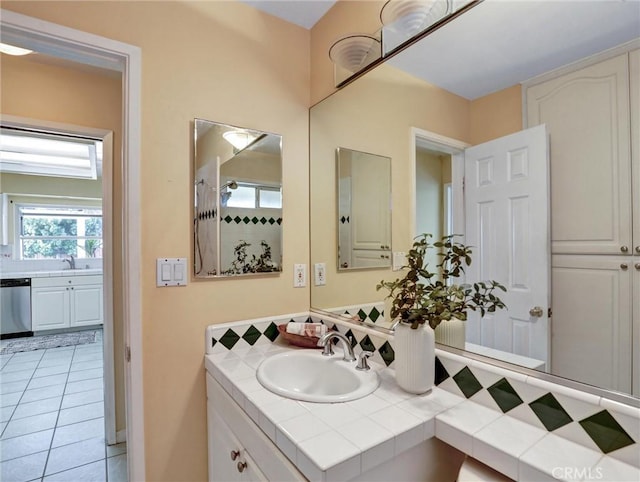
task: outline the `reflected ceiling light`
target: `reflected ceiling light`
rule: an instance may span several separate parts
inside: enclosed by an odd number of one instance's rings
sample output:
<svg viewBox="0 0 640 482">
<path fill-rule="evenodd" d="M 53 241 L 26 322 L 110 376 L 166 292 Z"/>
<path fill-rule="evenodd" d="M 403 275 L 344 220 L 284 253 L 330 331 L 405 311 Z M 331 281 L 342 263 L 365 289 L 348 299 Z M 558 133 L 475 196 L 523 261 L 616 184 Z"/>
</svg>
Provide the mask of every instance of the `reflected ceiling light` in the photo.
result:
<svg viewBox="0 0 640 482">
<path fill-rule="evenodd" d="M 333 44 L 329 50 L 329 56 L 333 63 L 351 72 L 355 73 L 359 71 L 381 56 L 380 41 L 376 38 L 370 35 L 360 34 L 351 34 L 339 39 Z"/>
<path fill-rule="evenodd" d="M 250 144 L 257 139 L 258 136 L 249 132 L 241 130 L 235 130 L 233 131 L 228 131 L 222 134 L 224 139 L 235 147 L 236 149 L 241 150 L 245 148 Z"/>
<path fill-rule="evenodd" d="M 449 0 L 388 0 L 383 6 L 380 13 L 380 20 L 385 27 L 389 26 L 409 37 L 410 37 L 423 30 L 442 18 L 449 12 L 450 6 Z"/>
<path fill-rule="evenodd" d="M 0 52 L 10 55 L 16 56 L 20 56 L 30 54 L 34 51 L 18 47 L 4 43 L 0 43 Z"/>
</svg>

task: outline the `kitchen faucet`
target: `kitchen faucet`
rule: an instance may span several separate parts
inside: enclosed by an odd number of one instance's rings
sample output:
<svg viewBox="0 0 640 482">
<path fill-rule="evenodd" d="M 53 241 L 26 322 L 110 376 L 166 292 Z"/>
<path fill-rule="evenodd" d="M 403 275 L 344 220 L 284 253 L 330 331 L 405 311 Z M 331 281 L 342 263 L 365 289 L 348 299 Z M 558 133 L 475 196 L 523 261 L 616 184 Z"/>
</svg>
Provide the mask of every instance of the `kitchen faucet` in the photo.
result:
<svg viewBox="0 0 640 482">
<path fill-rule="evenodd" d="M 70 254 L 69 253 L 69 258 L 67 258 L 63 259 L 63 262 L 68 262 L 69 264 L 70 269 L 76 269 L 74 256 Z"/>
<path fill-rule="evenodd" d="M 329 356 L 334 354 L 331 341 L 333 338 L 337 338 L 341 342 L 343 350 L 344 355 L 342 360 L 351 362 L 356 360 L 354 353 L 353 348 L 346 336 L 336 331 L 330 331 L 321 337 L 317 343 L 317 346 L 324 347 L 322 355 Z"/>
</svg>

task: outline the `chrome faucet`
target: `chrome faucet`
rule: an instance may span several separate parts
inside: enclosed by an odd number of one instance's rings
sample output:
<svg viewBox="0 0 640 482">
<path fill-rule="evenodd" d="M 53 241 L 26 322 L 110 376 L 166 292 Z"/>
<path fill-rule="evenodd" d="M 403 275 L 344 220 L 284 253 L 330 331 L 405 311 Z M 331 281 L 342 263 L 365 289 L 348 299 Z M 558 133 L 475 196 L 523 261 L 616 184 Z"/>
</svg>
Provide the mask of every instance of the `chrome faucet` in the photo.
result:
<svg viewBox="0 0 640 482">
<path fill-rule="evenodd" d="M 69 264 L 70 269 L 76 269 L 75 263 L 75 259 L 73 255 L 69 254 L 69 258 L 67 258 L 63 259 L 63 262 L 68 262 Z"/>
<path fill-rule="evenodd" d="M 317 343 L 317 346 L 324 347 L 322 355 L 326 356 L 330 356 L 334 354 L 331 341 L 333 338 L 337 338 L 341 342 L 343 350 L 343 360 L 351 362 L 356 360 L 353 349 L 348 339 L 342 334 L 336 331 L 330 331 L 321 337 Z"/>
</svg>

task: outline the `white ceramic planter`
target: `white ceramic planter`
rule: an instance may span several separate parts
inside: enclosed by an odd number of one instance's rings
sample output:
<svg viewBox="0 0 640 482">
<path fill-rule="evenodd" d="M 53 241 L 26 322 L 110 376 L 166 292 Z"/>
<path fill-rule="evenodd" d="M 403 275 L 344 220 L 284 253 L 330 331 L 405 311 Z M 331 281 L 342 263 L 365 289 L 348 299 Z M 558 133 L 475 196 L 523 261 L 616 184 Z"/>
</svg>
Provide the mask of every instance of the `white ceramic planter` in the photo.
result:
<svg viewBox="0 0 640 482">
<path fill-rule="evenodd" d="M 458 319 L 453 319 L 449 320 L 443 321 L 435 328 L 435 341 L 441 344 L 465 350 L 466 332 L 466 322 Z"/>
<path fill-rule="evenodd" d="M 400 322 L 395 329 L 394 340 L 395 362 L 396 381 L 401 388 L 410 393 L 421 394 L 429 391 L 434 387 L 435 367 L 435 342 L 434 331 L 426 324 L 413 331 L 409 325 Z"/>
</svg>

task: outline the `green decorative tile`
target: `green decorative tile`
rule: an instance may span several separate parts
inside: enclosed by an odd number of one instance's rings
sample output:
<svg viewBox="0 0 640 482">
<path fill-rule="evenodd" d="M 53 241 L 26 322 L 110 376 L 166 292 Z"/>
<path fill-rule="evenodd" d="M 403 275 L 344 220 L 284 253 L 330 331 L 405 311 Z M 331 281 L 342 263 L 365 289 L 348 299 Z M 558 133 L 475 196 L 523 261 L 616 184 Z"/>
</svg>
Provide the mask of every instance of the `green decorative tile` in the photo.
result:
<svg viewBox="0 0 640 482">
<path fill-rule="evenodd" d="M 240 338 L 237 333 L 230 329 L 228 329 L 224 334 L 218 341 L 230 351 Z"/>
<path fill-rule="evenodd" d="M 212 337 L 211 348 L 212 348 L 216 345 L 217 341 L 216 339 Z"/>
<path fill-rule="evenodd" d="M 273 218 L 269 218 L 268 222 L 272 225 L 277 222 L 276 221 L 274 218 Z"/>
<path fill-rule="evenodd" d="M 505 413 L 520 405 L 524 402 L 505 378 L 504 378 L 487 388 L 487 390 L 499 407 Z"/>
<path fill-rule="evenodd" d="M 279 336 L 279 332 L 277 326 L 277 325 L 272 322 L 268 326 L 263 333 L 271 342 L 274 342 L 277 337 Z"/>
<path fill-rule="evenodd" d="M 367 319 L 367 314 L 364 310 L 360 309 L 357 314 L 359 316 L 360 320 L 364 320 L 363 321 Z"/>
<path fill-rule="evenodd" d="M 371 321 L 375 323 L 377 320 L 381 315 L 381 314 L 374 306 L 369 314 L 369 319 L 370 317 Z"/>
<path fill-rule="evenodd" d="M 254 216 L 251 220 L 251 221 L 253 224 L 257 224 L 259 221 L 259 219 L 258 218 Z"/>
<path fill-rule="evenodd" d="M 242 220 L 245 224 L 249 224 L 251 220 L 250 219 L 248 216 L 245 216 Z"/>
<path fill-rule="evenodd" d="M 608 411 L 604 410 L 580 421 L 579 423 L 600 449 L 606 454 L 635 443 L 635 442 L 613 417 Z"/>
<path fill-rule="evenodd" d="M 260 223 L 264 225 L 265 224 L 267 223 L 267 219 L 264 217 L 263 216 L 260 220 Z"/>
<path fill-rule="evenodd" d="M 344 334 L 349 341 L 353 349 L 357 344 L 356 338 L 353 332 L 350 329 Z"/>
<path fill-rule="evenodd" d="M 283 224 L 282 223 L 282 218 L 278 218 L 277 223 L 279 225 Z"/>
<path fill-rule="evenodd" d="M 249 345 L 253 346 L 258 339 L 260 338 L 261 334 L 261 332 L 252 325 L 251 325 L 243 335 L 242 337 Z"/>
<path fill-rule="evenodd" d="M 572 419 L 556 399 L 551 393 L 547 393 L 547 394 L 529 403 L 529 405 L 536 415 L 547 429 L 547 430 L 552 431 L 565 425 L 573 421 Z"/>
<path fill-rule="evenodd" d="M 378 350 L 387 367 L 393 362 L 395 358 L 395 354 L 393 349 L 388 341 L 385 341 L 384 343 Z"/>
<path fill-rule="evenodd" d="M 359 344 L 363 351 L 369 351 L 373 352 L 375 351 L 375 347 L 370 338 L 368 335 L 364 335 L 366 336 L 361 340 Z"/>
<path fill-rule="evenodd" d="M 470 398 L 483 388 L 482 386 L 475 376 L 473 374 L 469 368 L 465 366 L 465 367 L 452 377 L 466 398 Z"/>
<path fill-rule="evenodd" d="M 230 215 L 228 215 L 224 217 L 224 221 L 228 223 L 229 223 L 234 220 L 233 219 Z"/>
<path fill-rule="evenodd" d="M 236 216 L 236 217 L 232 219 L 238 224 L 242 221 L 242 220 L 243 219 L 238 216 Z"/>
<path fill-rule="evenodd" d="M 435 385 L 438 385 L 450 377 L 450 376 L 446 369 L 438 357 L 435 357 Z"/>
</svg>

